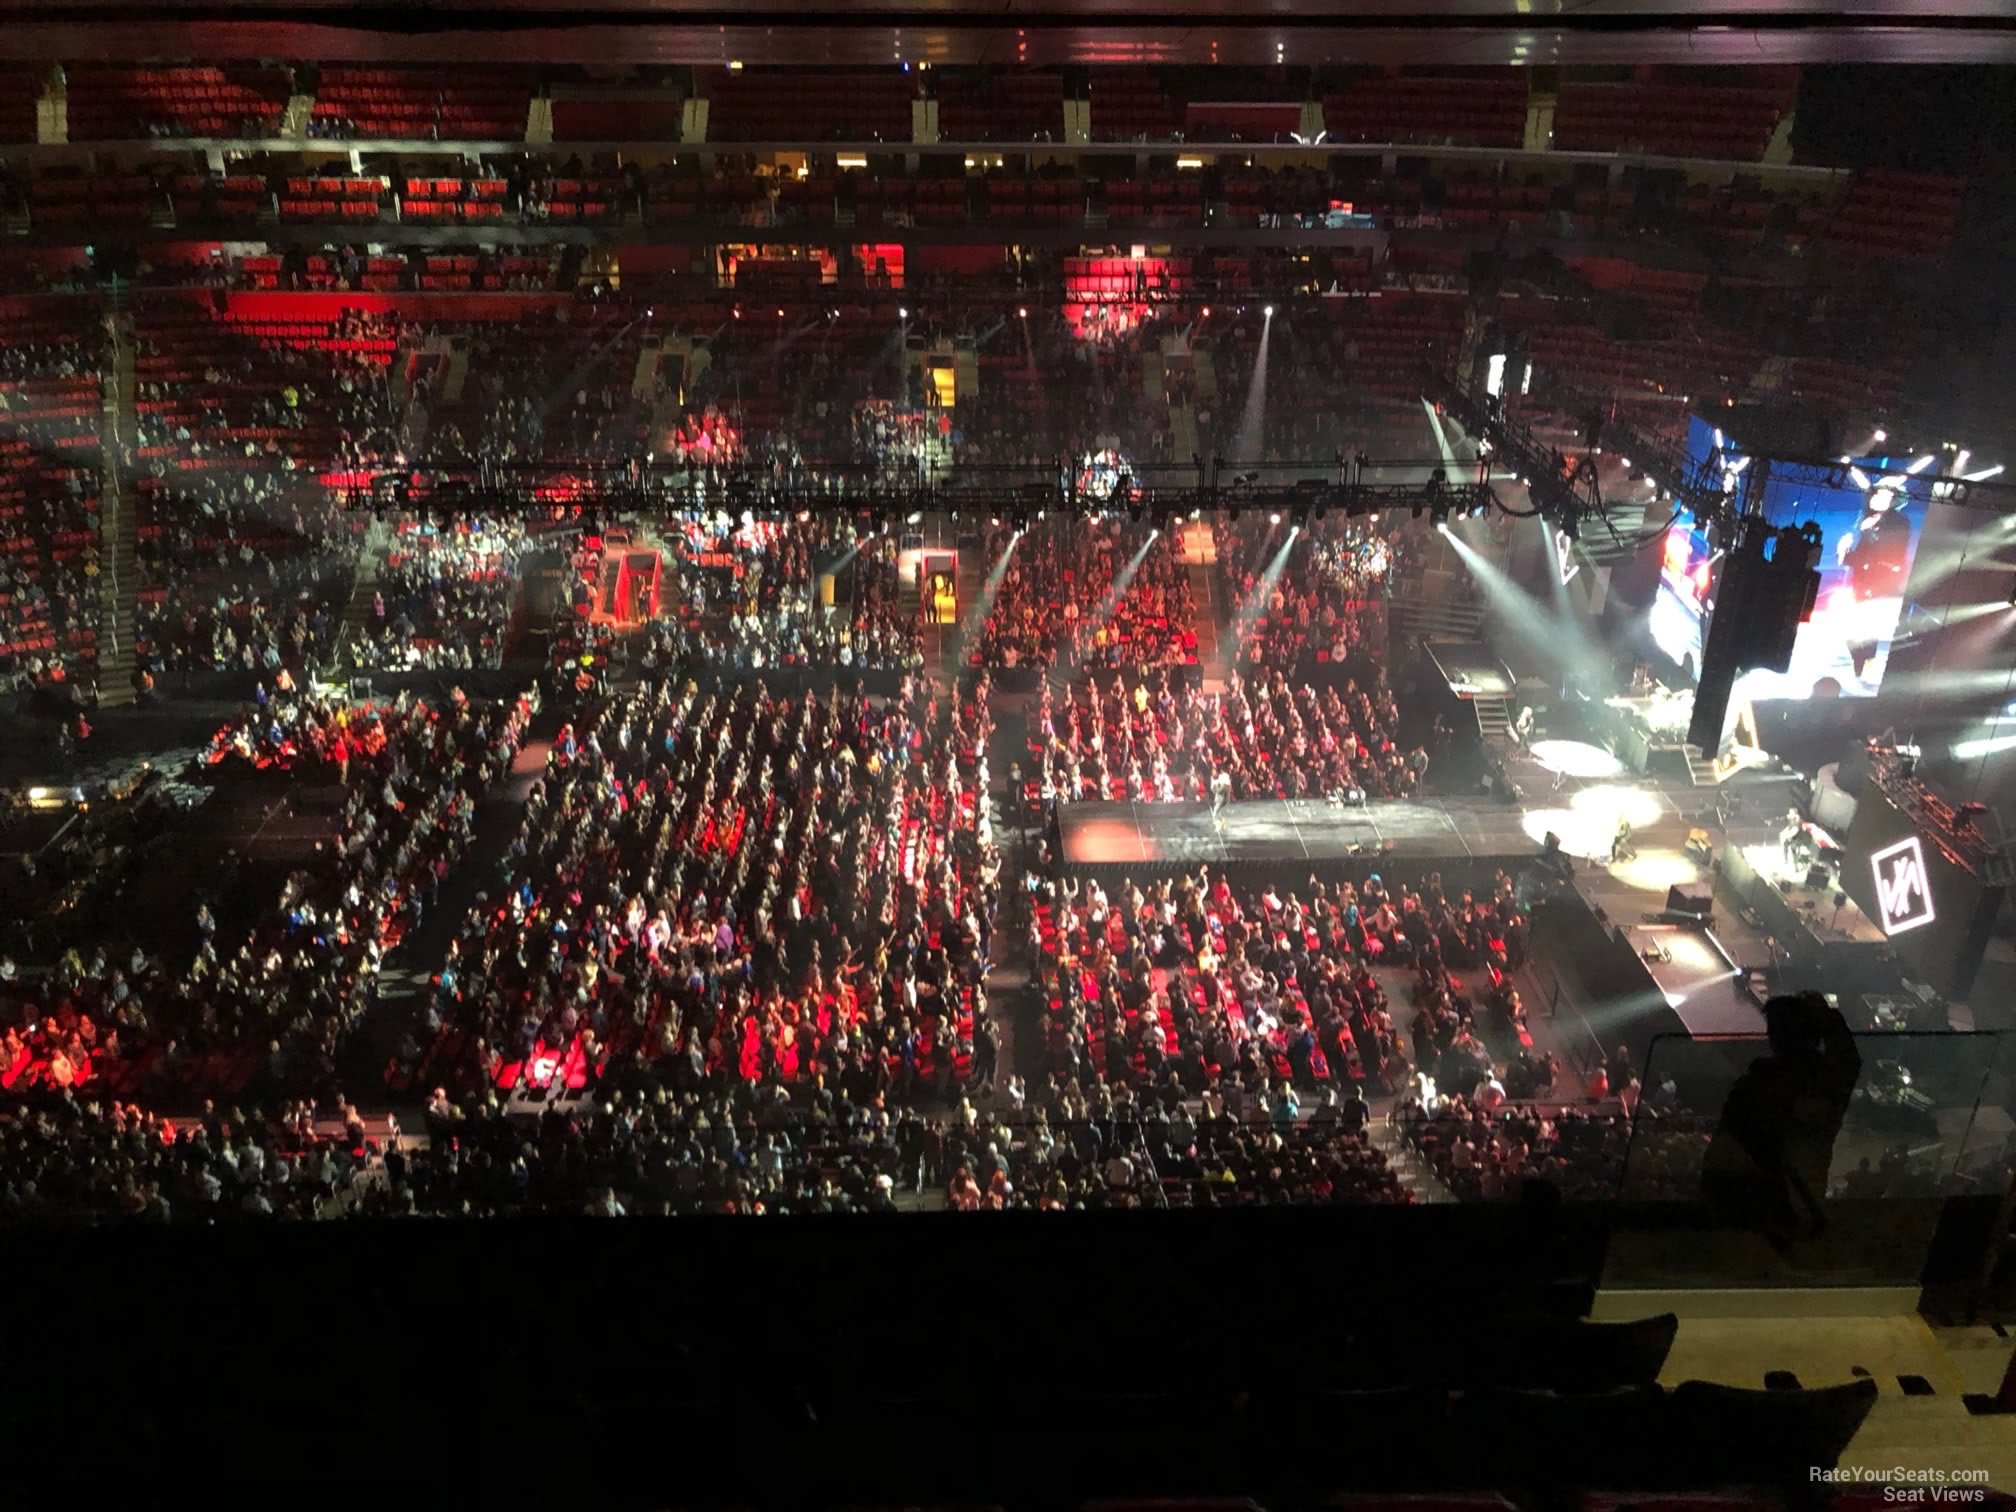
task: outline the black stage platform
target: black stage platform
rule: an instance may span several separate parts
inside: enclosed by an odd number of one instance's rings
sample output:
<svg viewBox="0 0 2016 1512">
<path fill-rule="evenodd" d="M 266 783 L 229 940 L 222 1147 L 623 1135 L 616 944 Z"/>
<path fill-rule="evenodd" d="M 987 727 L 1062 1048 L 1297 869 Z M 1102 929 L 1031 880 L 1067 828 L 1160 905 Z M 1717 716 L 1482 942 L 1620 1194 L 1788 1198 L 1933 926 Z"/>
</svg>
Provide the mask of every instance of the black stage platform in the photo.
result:
<svg viewBox="0 0 2016 1512">
<path fill-rule="evenodd" d="M 1117 865 L 1182 866 L 1278 862 L 1301 864 L 1380 858 L 1429 864 L 1530 859 L 1539 849 L 1524 831 L 1522 809 L 1510 803 L 1480 798 L 1409 801 L 1380 801 L 1357 807 L 1334 807 L 1322 800 L 1255 799 L 1229 803 L 1215 822 L 1208 803 L 1085 802 L 1059 806 L 1062 863 L 1074 869 Z"/>
</svg>

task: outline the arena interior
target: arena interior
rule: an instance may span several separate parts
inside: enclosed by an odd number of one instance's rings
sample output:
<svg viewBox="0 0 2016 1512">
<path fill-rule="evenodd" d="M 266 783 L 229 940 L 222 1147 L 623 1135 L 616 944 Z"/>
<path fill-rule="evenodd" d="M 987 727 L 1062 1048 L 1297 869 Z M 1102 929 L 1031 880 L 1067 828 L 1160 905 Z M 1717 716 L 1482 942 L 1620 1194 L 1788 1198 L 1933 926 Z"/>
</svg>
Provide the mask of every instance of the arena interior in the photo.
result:
<svg viewBox="0 0 2016 1512">
<path fill-rule="evenodd" d="M 2011 1157 L 2016 1105 L 2016 479 L 2016 39 L 1997 7 L 1881 0 L 1822 15 L 1723 0 L 1644 5 L 948 4 L 364 7 L 25 3 L 0 28 L 0 1191 L 19 1367 L 0 1424 L 22 1493 L 524 1499 L 550 1478 L 585 1505 L 974 1505 L 1589 1512 L 1999 1502 L 2016 1489 Z M 57 1448 L 104 1413 L 90 1464 Z"/>
</svg>

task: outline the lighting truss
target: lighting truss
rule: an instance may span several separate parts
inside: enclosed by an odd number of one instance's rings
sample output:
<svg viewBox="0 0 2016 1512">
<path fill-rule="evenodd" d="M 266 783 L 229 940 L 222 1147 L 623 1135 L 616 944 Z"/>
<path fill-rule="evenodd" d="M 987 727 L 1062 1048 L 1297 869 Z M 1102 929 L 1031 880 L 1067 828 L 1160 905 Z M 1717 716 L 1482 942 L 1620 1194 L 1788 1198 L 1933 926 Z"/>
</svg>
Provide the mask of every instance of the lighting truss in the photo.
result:
<svg viewBox="0 0 2016 1512">
<path fill-rule="evenodd" d="M 693 472 L 666 461 L 510 463 L 473 469 L 405 470 L 359 477 L 338 488 L 351 509 L 382 514 L 410 512 L 444 518 L 484 514 L 615 517 L 702 509 L 729 513 L 864 513 L 895 518 L 922 511 L 1028 520 L 1052 512 L 1163 519 L 1198 511 L 1266 510 L 1304 521 L 1334 511 L 1349 518 L 1397 508 L 1432 513 L 1436 521 L 1490 509 L 1497 501 L 1484 477 L 1447 480 L 1429 460 L 1377 461 L 1362 457 L 1349 461 L 1265 464 L 1231 475 L 1216 462 L 1148 466 L 1127 474 L 1109 496 L 1095 499 L 1077 491 L 1074 468 L 970 465 L 940 479 L 869 464 L 782 466 L 758 464 Z M 1429 475 L 1426 481 L 1379 482 L 1376 473 L 1397 470 Z"/>
</svg>

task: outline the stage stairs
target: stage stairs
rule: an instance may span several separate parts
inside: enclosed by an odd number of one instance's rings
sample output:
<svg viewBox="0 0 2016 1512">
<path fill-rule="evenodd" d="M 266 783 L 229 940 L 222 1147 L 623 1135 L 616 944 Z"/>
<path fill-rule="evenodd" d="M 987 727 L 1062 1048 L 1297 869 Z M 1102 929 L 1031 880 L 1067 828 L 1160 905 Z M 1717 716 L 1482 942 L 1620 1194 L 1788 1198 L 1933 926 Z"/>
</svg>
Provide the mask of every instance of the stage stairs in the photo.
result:
<svg viewBox="0 0 2016 1512">
<path fill-rule="evenodd" d="M 1473 702 L 1481 737 L 1487 746 L 1510 739 L 1512 719 L 1509 701 L 1503 698 L 1476 698 Z"/>
<path fill-rule="evenodd" d="M 1665 515 L 1648 521 L 1644 500 L 1627 501 L 1612 499 L 1606 501 L 1608 528 L 1600 521 L 1583 521 L 1579 531 L 1579 543 L 1591 562 L 1598 568 L 1620 566 L 1633 560 L 1644 547 L 1646 533 L 1664 523 Z"/>
<path fill-rule="evenodd" d="M 1718 787 L 1720 781 L 1713 760 L 1702 755 L 1698 747 L 1688 743 L 1683 749 L 1692 785 L 1696 787 Z"/>
</svg>

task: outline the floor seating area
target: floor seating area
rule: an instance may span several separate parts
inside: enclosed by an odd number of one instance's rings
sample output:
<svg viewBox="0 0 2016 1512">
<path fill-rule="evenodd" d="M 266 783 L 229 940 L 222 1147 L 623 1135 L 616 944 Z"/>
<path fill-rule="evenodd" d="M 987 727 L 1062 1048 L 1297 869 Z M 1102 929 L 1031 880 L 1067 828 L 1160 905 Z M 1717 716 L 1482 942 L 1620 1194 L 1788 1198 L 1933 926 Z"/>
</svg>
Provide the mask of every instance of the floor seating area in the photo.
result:
<svg viewBox="0 0 2016 1512">
<path fill-rule="evenodd" d="M 975 800 L 985 705 L 964 697 L 914 698 L 870 713 L 850 694 L 779 699 L 752 683 L 667 683 L 605 702 L 579 731 L 562 729 L 552 766 L 527 811 L 523 848 L 505 883 L 507 907 L 476 909 L 462 928 L 461 969 L 444 994 L 442 1030 L 405 1073 L 421 1083 L 511 1091 L 658 1077 L 694 1057 L 698 1074 L 774 1086 L 879 1082 L 898 1103 L 927 1088 L 949 1094 L 970 1076 L 973 1039 L 985 1002 L 966 913 L 982 905 L 991 861 Z M 544 944 L 553 904 L 581 888 L 633 898 L 614 933 Z M 603 784 L 613 777 L 660 816 L 648 835 L 604 813 Z M 548 979 L 603 984 L 590 1014 L 540 985 Z M 549 841 L 599 828 L 610 841 L 571 861 Z M 861 970 L 884 938 L 894 972 Z M 823 751 L 816 782 L 795 752 Z M 711 970 L 722 990 L 699 990 Z M 867 763 L 869 749 L 897 757 Z"/>
</svg>

